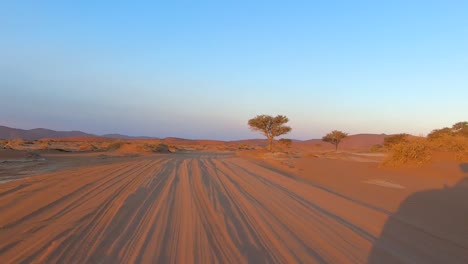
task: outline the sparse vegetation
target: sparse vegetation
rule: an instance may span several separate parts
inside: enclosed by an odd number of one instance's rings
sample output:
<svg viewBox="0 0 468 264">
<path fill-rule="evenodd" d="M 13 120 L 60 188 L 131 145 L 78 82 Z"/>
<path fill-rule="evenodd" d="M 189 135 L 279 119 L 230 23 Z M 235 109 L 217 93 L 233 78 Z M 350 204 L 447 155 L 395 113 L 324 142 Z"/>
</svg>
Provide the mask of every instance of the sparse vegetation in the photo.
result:
<svg viewBox="0 0 468 264">
<path fill-rule="evenodd" d="M 239 145 L 237 149 L 240 150 L 251 150 L 255 149 L 255 147 L 247 144 L 243 144 Z"/>
<path fill-rule="evenodd" d="M 334 130 L 322 138 L 323 141 L 333 144 L 335 147 L 335 151 L 337 151 L 338 147 L 338 146 L 342 140 L 348 136 L 348 134 L 341 131 L 335 130 Z"/>
<path fill-rule="evenodd" d="M 12 139 L 7 141 L 4 147 L 4 148 L 8 149 L 12 149 L 16 150 L 21 149 L 24 145 L 24 143 L 25 141 L 19 138 L 15 138 L 17 139 Z"/>
<path fill-rule="evenodd" d="M 7 143 L 7 141 L 5 140 L 1 140 L 0 138 L 0 149 L 4 149 Z"/>
<path fill-rule="evenodd" d="M 280 115 L 275 117 L 268 115 L 259 115 L 247 121 L 252 131 L 259 131 L 267 137 L 268 143 L 268 150 L 272 152 L 272 148 L 273 142 L 275 137 L 289 133 L 292 129 L 291 127 L 284 125 L 290 120 L 286 116 Z"/>
<path fill-rule="evenodd" d="M 455 124 L 450 128 L 437 129 L 432 131 L 428 136 L 429 143 L 432 148 L 439 151 L 445 151 L 454 152 L 458 160 L 468 161 L 468 122 L 464 121 L 465 122 L 459 122 Z"/>
<path fill-rule="evenodd" d="M 440 129 L 436 129 L 431 132 L 428 136 L 429 139 L 435 139 L 440 138 L 446 136 L 451 136 L 453 134 L 452 129 L 451 129 L 447 127 Z"/>
<path fill-rule="evenodd" d="M 468 136 L 468 121 L 462 121 L 464 122 L 459 122 L 453 125 L 452 128 L 453 133 L 457 134 L 458 135 L 464 136 Z"/>
<path fill-rule="evenodd" d="M 450 128 L 446 127 L 441 129 L 436 129 L 431 132 L 428 136 L 428 138 L 433 140 L 439 138 L 449 136 L 457 136 L 468 137 L 468 121 L 463 121 L 465 122 L 459 122 L 455 124 Z"/>
<path fill-rule="evenodd" d="M 117 142 L 113 142 L 108 145 L 107 148 L 108 151 L 111 151 L 119 149 L 123 144 L 123 142 L 119 141 L 115 141 Z"/>
<path fill-rule="evenodd" d="M 402 134 L 398 134 L 386 137 L 385 139 L 384 137 L 384 142 L 383 146 L 387 148 L 391 148 L 393 145 L 401 143 L 408 142 L 408 137 L 409 135 L 405 133 L 400 133 Z"/>
<path fill-rule="evenodd" d="M 383 161 L 383 165 L 390 166 L 413 165 L 419 166 L 430 161 L 432 156 L 431 151 L 427 143 L 427 139 L 420 137 L 415 137 L 394 144 L 390 146 L 390 152 L 388 157 Z"/>
<path fill-rule="evenodd" d="M 158 144 L 147 144 L 144 148 L 152 152 L 161 153 L 166 153 L 171 152 L 168 145 L 166 144 L 160 143 L 156 143 Z"/>
<path fill-rule="evenodd" d="M 393 136 L 386 142 L 386 146 L 389 150 L 389 155 L 383 163 L 385 165 L 397 166 L 404 165 L 422 165 L 430 160 L 434 152 L 447 152 L 453 155 L 457 160 L 464 161 L 468 161 L 468 122 L 460 122 L 455 124 L 450 128 L 435 129 L 426 138 L 422 137 L 414 137 L 402 136 L 403 134 Z"/>
<path fill-rule="evenodd" d="M 278 143 L 282 146 L 286 148 L 290 148 L 292 144 L 292 140 L 290 139 L 282 138 L 278 140 Z"/>
</svg>

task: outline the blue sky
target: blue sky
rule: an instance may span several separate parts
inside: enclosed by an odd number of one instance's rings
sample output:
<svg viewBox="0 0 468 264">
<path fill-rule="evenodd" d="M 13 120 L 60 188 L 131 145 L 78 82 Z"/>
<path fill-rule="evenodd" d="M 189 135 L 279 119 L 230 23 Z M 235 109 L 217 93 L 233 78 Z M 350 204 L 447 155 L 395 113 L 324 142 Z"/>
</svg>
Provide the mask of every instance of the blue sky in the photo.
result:
<svg viewBox="0 0 468 264">
<path fill-rule="evenodd" d="M 262 137 L 248 130 L 247 120 L 258 114 L 284 114 L 290 118 L 293 131 L 288 137 L 301 139 L 318 138 L 335 128 L 351 133 L 400 133 L 425 134 L 433 130 L 468 118 L 468 1 L 128 1 L 1 1 L 0 6 L 0 124 L 23 128 L 45 127 L 60 130 L 79 130 L 100 134 L 116 132 L 129 135 L 172 136 L 191 138 L 233 139 Z"/>
</svg>

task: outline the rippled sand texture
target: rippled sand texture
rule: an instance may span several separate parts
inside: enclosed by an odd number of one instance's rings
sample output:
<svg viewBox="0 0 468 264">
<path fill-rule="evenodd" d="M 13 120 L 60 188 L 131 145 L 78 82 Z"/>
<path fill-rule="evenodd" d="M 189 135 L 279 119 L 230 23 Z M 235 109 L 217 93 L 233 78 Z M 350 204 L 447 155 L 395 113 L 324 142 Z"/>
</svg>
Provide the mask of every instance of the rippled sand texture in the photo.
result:
<svg viewBox="0 0 468 264">
<path fill-rule="evenodd" d="M 291 263 L 297 262 L 308 263 L 365 263 L 389 213 L 320 187 L 294 178 L 290 175 L 256 161 L 222 154 L 180 154 L 165 156 L 147 157 L 119 163 L 81 168 L 42 175 L 0 185 L 0 263 L 29 263 L 33 262 L 52 263 Z"/>
</svg>

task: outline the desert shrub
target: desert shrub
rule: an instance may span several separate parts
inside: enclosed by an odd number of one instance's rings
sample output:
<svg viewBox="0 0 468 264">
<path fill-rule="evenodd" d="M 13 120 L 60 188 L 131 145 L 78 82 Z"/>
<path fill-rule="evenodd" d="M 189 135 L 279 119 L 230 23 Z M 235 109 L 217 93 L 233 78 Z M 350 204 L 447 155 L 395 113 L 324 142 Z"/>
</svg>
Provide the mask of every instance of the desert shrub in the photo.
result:
<svg viewBox="0 0 468 264">
<path fill-rule="evenodd" d="M 111 143 L 107 146 L 107 150 L 110 151 L 116 150 L 120 148 L 122 148 L 120 147 L 124 144 L 122 143 L 124 142 L 118 141 Z"/>
<path fill-rule="evenodd" d="M 153 149 L 153 152 L 164 153 L 166 153 L 171 152 L 168 145 L 160 143 L 161 144 L 157 144 Z"/>
<path fill-rule="evenodd" d="M 369 150 L 369 151 L 374 153 L 377 152 L 383 152 L 385 151 L 385 147 L 383 145 L 379 144 L 374 144 L 376 145 L 371 146 Z"/>
<path fill-rule="evenodd" d="M 79 151 L 95 151 L 97 149 L 94 145 L 90 144 L 82 144 L 84 145 L 79 145 L 78 148 Z"/>
<path fill-rule="evenodd" d="M 403 141 L 391 145 L 389 150 L 390 152 L 386 159 L 384 160 L 383 165 L 388 166 L 399 166 L 412 165 L 419 166 L 431 160 L 432 154 L 431 149 L 428 143 L 427 139 L 420 137 L 416 138 L 409 138 Z"/>
<path fill-rule="evenodd" d="M 437 139 L 442 137 L 451 136 L 453 135 L 452 129 L 445 127 L 446 128 L 439 129 L 435 129 L 430 132 L 427 137 L 432 140 Z"/>
<path fill-rule="evenodd" d="M 292 140 L 290 139 L 282 138 L 278 140 L 278 143 L 282 146 L 287 148 L 291 147 L 292 143 Z"/>
<path fill-rule="evenodd" d="M 408 140 L 408 134 L 402 133 L 400 134 L 398 134 L 386 137 L 385 139 L 384 137 L 384 147 L 389 148 L 391 148 L 393 145 L 405 142 L 409 141 Z"/>
<path fill-rule="evenodd" d="M 446 127 L 441 129 L 436 129 L 432 131 L 432 132 L 428 134 L 428 138 L 434 140 L 432 139 L 436 139 L 448 136 L 457 136 L 468 137 L 468 122 L 464 121 L 465 122 L 459 122 L 455 124 L 450 128 Z"/>
<path fill-rule="evenodd" d="M 438 137 L 429 139 L 432 148 L 437 150 L 444 151 L 450 151 L 459 152 L 468 151 L 468 137 L 466 137 L 458 135 L 445 135 Z"/>
<path fill-rule="evenodd" d="M 430 146 L 433 150 L 438 151 L 451 152 L 456 156 L 457 160 L 461 160 L 465 161 L 468 160 L 468 137 L 460 134 L 447 134 L 436 138 L 429 139 Z"/>
<path fill-rule="evenodd" d="M 238 146 L 238 149 L 241 150 L 249 150 L 254 149 L 253 147 L 247 144 L 242 144 Z"/>
<path fill-rule="evenodd" d="M 459 122 L 455 124 L 450 128 L 437 129 L 432 131 L 428 136 L 429 141 L 432 149 L 439 151 L 451 152 L 455 154 L 457 160 L 468 161 L 468 122 Z"/>
<path fill-rule="evenodd" d="M 459 122 L 453 125 L 452 128 L 453 133 L 460 136 L 468 137 L 468 122 L 466 121 L 462 122 Z"/>
<path fill-rule="evenodd" d="M 18 139 L 14 139 L 8 140 L 4 147 L 4 148 L 9 149 L 22 149 L 20 148 L 24 146 L 24 140 L 17 138 Z"/>
</svg>

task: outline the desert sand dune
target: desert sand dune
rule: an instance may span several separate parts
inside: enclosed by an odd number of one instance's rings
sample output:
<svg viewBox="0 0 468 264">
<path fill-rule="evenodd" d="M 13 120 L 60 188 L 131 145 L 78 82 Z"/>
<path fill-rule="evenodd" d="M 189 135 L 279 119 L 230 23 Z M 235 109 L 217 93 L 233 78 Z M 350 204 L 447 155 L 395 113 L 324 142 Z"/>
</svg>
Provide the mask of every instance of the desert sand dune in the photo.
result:
<svg viewBox="0 0 468 264">
<path fill-rule="evenodd" d="M 239 263 L 356 263 L 375 262 L 406 246 L 405 239 L 395 239 L 393 219 L 400 219 L 398 213 L 387 222 L 392 212 L 378 208 L 297 178 L 291 174 L 257 161 L 224 153 L 192 153 L 181 154 L 145 156 L 116 163 L 76 168 L 45 174 L 0 185 L 0 263 Z M 408 223 L 403 229 L 395 228 L 410 236 L 415 233 L 412 246 L 403 251 L 403 260 L 417 260 L 423 263 L 447 260 L 451 263 L 468 263 L 467 241 L 462 239 L 463 233 L 446 235 L 443 230 L 424 229 Z M 455 226 L 467 215 L 462 211 Z M 418 196 L 408 201 L 419 200 Z"/>
</svg>

